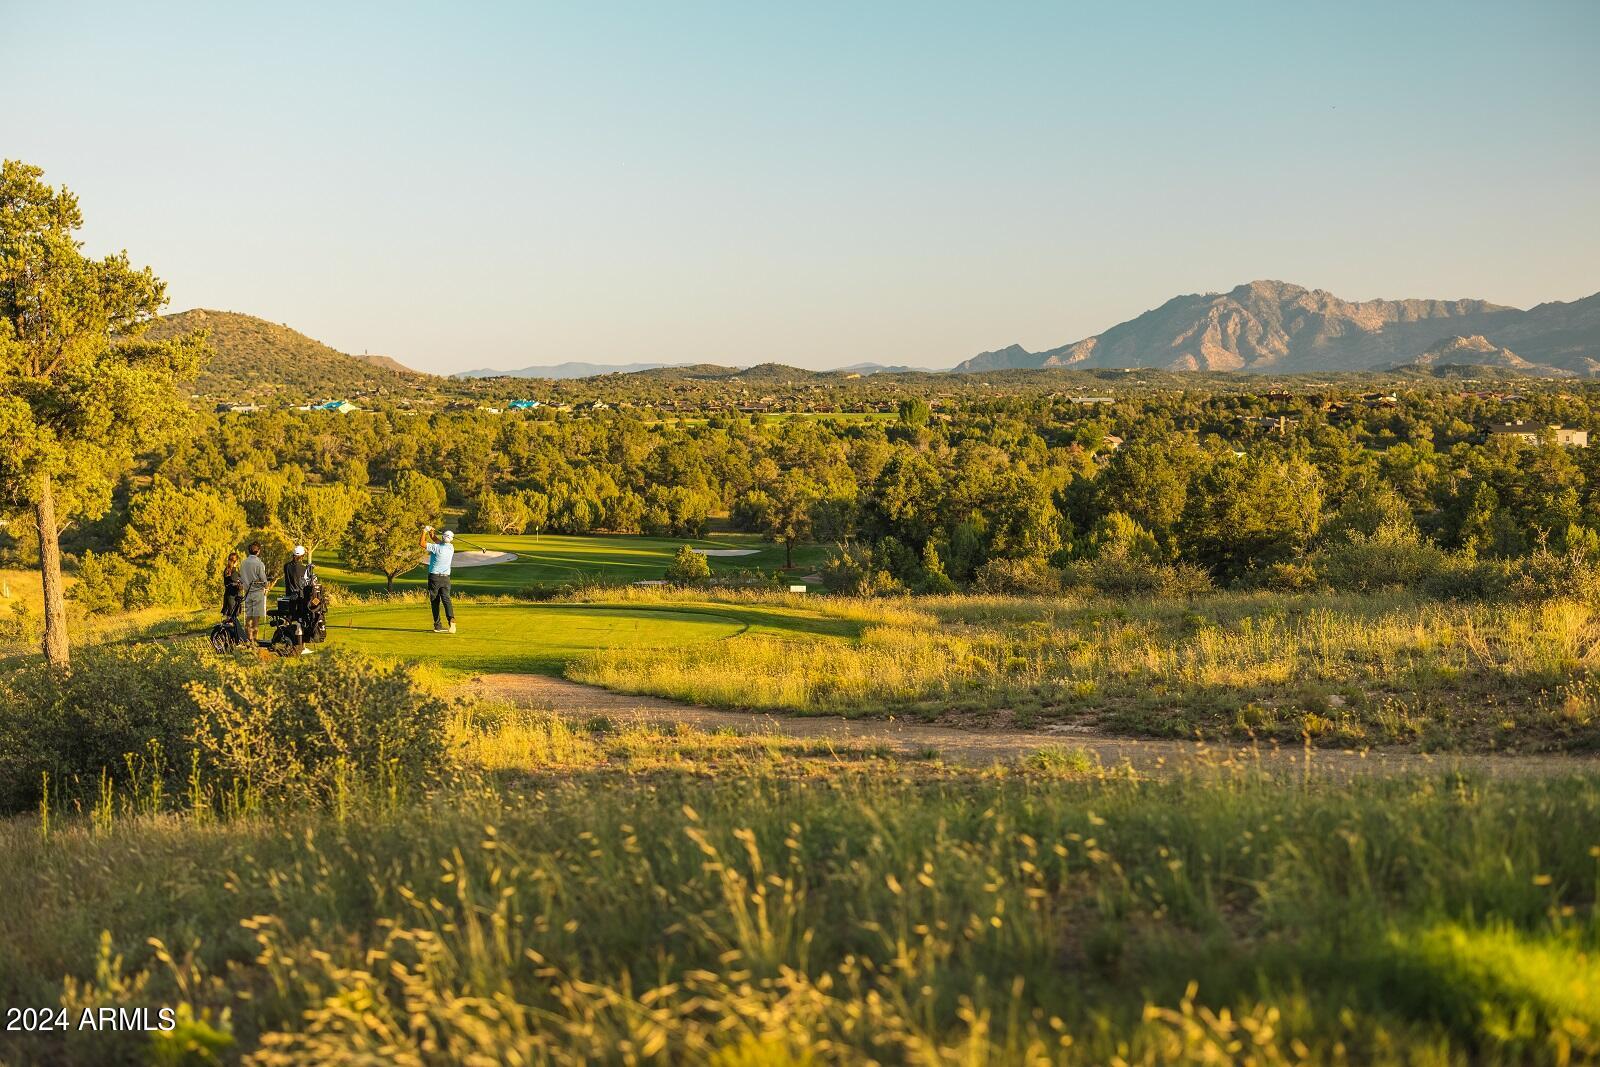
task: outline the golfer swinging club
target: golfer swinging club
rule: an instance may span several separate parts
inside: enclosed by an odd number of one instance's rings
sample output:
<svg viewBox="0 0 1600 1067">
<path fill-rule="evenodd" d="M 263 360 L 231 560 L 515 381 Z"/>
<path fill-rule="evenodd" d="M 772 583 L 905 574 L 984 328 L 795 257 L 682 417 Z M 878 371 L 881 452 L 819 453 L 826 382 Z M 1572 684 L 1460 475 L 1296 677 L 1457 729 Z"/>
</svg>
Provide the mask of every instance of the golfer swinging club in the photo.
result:
<svg viewBox="0 0 1600 1067">
<path fill-rule="evenodd" d="M 427 585 L 435 633 L 456 633 L 456 628 L 451 597 L 450 577 L 453 554 L 454 533 L 446 529 L 435 541 L 432 526 L 428 525 L 423 528 L 421 546 L 428 553 L 428 566 Z M 448 628 L 440 624 L 441 604 Z"/>
</svg>

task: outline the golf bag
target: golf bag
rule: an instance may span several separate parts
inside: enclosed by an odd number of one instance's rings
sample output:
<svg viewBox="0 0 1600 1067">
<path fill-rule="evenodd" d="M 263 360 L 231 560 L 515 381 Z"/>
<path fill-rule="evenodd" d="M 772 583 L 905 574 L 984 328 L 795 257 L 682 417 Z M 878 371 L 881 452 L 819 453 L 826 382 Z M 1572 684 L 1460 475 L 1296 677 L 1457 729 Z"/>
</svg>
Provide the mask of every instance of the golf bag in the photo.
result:
<svg viewBox="0 0 1600 1067">
<path fill-rule="evenodd" d="M 298 655 L 306 644 L 320 643 L 326 639 L 326 595 L 318 579 L 311 573 L 300 595 L 279 597 L 275 607 L 268 612 L 268 621 L 274 625 L 274 632 L 269 644 L 270 649 L 281 656 Z"/>
<path fill-rule="evenodd" d="M 214 650 L 220 653 L 230 653 L 249 642 L 248 634 L 244 625 L 236 614 L 225 618 L 213 627 L 209 635 L 209 641 Z"/>
</svg>

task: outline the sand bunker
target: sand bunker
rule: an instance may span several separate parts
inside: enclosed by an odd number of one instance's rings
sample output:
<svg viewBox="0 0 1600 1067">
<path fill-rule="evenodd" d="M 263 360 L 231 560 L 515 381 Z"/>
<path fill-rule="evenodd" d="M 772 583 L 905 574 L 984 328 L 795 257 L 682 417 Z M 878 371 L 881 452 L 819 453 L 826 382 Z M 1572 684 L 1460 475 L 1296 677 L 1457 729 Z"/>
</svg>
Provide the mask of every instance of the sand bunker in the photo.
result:
<svg viewBox="0 0 1600 1067">
<path fill-rule="evenodd" d="M 752 549 L 719 549 L 691 548 L 695 553 L 715 557 L 738 557 L 758 554 L 760 550 Z"/>
<path fill-rule="evenodd" d="M 513 561 L 518 558 L 515 553 L 507 552 L 473 551 L 459 551 L 453 554 L 452 566 L 456 568 L 480 567 Z"/>
</svg>

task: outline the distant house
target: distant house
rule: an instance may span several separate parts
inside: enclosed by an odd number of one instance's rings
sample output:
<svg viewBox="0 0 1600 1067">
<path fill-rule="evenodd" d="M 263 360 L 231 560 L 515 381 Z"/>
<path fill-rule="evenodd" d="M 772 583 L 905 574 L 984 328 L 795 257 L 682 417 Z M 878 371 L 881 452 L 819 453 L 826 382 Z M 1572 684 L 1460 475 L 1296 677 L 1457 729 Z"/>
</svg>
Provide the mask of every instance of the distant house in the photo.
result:
<svg viewBox="0 0 1600 1067">
<path fill-rule="evenodd" d="M 1531 444 L 1539 444 L 1547 432 L 1557 444 L 1569 447 L 1586 448 L 1588 444 L 1588 431 L 1582 428 L 1557 424 L 1543 424 L 1518 420 L 1518 421 L 1493 424 L 1487 428 L 1487 434 L 1491 437 L 1499 436 L 1512 437 Z"/>
<path fill-rule="evenodd" d="M 261 410 L 260 406 L 256 404 L 218 403 L 215 409 L 217 413 L 254 413 Z"/>
<path fill-rule="evenodd" d="M 345 414 L 359 410 L 355 405 L 346 400 L 331 400 L 313 408 L 317 410 Z"/>
<path fill-rule="evenodd" d="M 1095 451 L 1093 458 L 1096 463 L 1104 464 L 1109 462 L 1112 454 L 1119 450 L 1124 443 L 1124 439 L 1118 435 L 1107 434 L 1102 439 L 1100 448 Z M 943 417 L 948 419 L 949 415 Z"/>
<path fill-rule="evenodd" d="M 541 406 L 539 401 L 532 399 L 518 399 L 510 402 L 507 406 L 507 410 L 514 411 L 534 410 Z"/>
<path fill-rule="evenodd" d="M 1115 398 L 1110 396 L 1076 396 L 1069 398 L 1071 403 L 1081 405 L 1088 405 L 1111 404 L 1115 402 Z"/>
</svg>

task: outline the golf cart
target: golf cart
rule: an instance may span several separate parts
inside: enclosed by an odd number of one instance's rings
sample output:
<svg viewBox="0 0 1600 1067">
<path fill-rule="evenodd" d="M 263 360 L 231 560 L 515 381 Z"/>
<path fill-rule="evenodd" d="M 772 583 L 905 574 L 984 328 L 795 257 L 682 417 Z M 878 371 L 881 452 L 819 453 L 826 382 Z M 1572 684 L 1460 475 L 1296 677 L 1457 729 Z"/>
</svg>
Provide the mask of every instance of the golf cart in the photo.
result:
<svg viewBox="0 0 1600 1067">
<path fill-rule="evenodd" d="M 314 574 L 309 574 L 302 595 L 279 597 L 266 618 L 275 628 L 270 639 L 256 641 L 257 645 L 285 657 L 300 655 L 308 644 L 320 643 L 326 639 L 326 593 Z M 242 623 L 235 617 L 220 622 L 210 631 L 209 640 L 216 652 L 227 653 L 249 643 Z"/>
</svg>

